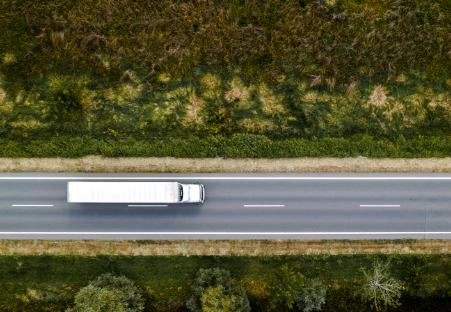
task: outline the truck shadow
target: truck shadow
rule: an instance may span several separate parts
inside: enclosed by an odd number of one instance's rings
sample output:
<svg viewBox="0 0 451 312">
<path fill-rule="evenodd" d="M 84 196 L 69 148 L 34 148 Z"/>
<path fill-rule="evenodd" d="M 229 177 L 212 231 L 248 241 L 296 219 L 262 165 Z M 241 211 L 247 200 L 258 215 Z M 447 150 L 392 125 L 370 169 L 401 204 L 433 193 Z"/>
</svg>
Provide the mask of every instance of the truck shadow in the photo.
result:
<svg viewBox="0 0 451 312">
<path fill-rule="evenodd" d="M 166 207 L 150 207 L 146 206 L 138 207 L 129 207 L 128 204 L 88 204 L 73 204 L 69 211 L 69 215 L 72 217 L 93 217 L 97 218 L 101 217 L 105 217 L 111 220 L 112 217 L 116 217 L 120 218 L 125 216 L 128 218 L 132 217 L 143 218 L 153 218 L 153 219 L 173 217 L 193 217 L 197 216 L 201 213 L 203 205 L 191 204 L 170 204 Z"/>
</svg>

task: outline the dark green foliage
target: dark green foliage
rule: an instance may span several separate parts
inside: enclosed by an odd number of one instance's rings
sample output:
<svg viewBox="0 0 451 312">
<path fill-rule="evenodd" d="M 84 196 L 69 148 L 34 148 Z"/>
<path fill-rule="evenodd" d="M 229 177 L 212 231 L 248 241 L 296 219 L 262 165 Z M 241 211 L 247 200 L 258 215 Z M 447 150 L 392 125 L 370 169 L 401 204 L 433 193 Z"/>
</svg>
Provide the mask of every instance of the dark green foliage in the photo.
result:
<svg viewBox="0 0 451 312">
<path fill-rule="evenodd" d="M 70 121 L 78 119 L 84 115 L 83 110 L 84 106 L 83 104 L 83 100 L 81 96 L 81 90 L 78 84 L 72 79 L 64 82 L 59 85 L 52 91 L 50 96 L 51 108 L 47 116 L 46 121 L 52 121 L 63 122 Z"/>
<path fill-rule="evenodd" d="M 451 139 L 443 137 L 420 137 L 409 139 L 402 137 L 391 140 L 377 140 L 370 136 L 359 136 L 349 139 L 339 138 L 272 140 L 264 136 L 245 134 L 240 134 L 229 137 L 219 136 L 211 136 L 202 138 L 190 137 L 186 139 L 148 140 L 136 140 L 132 138 L 112 138 L 98 139 L 87 136 L 79 137 L 63 137 L 44 139 L 0 139 L 0 157 L 52 157 L 75 158 L 91 155 L 101 155 L 107 157 L 171 157 L 204 158 L 220 157 L 229 158 L 278 158 L 301 157 L 355 157 L 360 155 L 371 158 L 409 158 L 448 157 L 451 153 Z"/>
<path fill-rule="evenodd" d="M 406 272 L 405 285 L 410 291 L 412 295 L 420 297 L 426 297 L 432 295 L 433 291 L 432 281 L 433 277 L 429 271 L 427 264 L 428 258 L 419 258 L 413 257 L 408 259 L 405 263 Z"/>
<path fill-rule="evenodd" d="M 322 308 L 321 312 L 352 311 L 374 311 L 369 304 L 355 296 L 363 275 L 359 269 L 372 267 L 372 255 L 340 255 L 252 256 L 141 256 L 83 256 L 71 255 L 51 256 L 47 255 L 35 256 L 24 256 L 20 255 L 0 256 L 0 312 L 49 311 L 64 311 L 72 304 L 75 294 L 98 276 L 111 271 L 117 276 L 124 275 L 128 277 L 141 289 L 145 289 L 146 303 L 146 311 L 173 312 L 186 311 L 179 302 L 185 302 L 192 296 L 191 287 L 200 268 L 209 267 L 219 267 L 230 271 L 238 284 L 246 286 L 246 293 L 251 303 L 251 311 L 266 311 L 268 291 L 267 286 L 271 280 L 272 272 L 278 270 L 285 263 L 304 274 L 306 279 L 319 277 L 329 286 L 326 303 Z M 395 309 L 388 307 L 387 311 L 408 312 L 416 311 L 433 312 L 451 311 L 451 297 L 447 294 L 451 289 L 450 278 L 451 256 L 447 254 L 422 255 L 418 254 L 393 254 L 378 256 L 385 261 L 391 258 L 391 275 L 406 282 L 410 273 L 406 271 L 411 259 L 424 260 L 420 273 L 426 275 L 425 281 L 434 289 L 432 295 L 423 298 L 411 295 L 418 285 L 410 284 L 409 289 L 404 290 L 400 300 L 402 305 Z M 39 297 L 46 292 L 51 292 L 58 296 L 49 302 Z M 398 240 L 384 241 L 370 240 L 373 244 L 397 244 Z M 149 244 L 149 241 L 141 241 L 140 244 Z"/>
<path fill-rule="evenodd" d="M 107 273 L 98 277 L 87 286 L 80 290 L 75 297 L 75 303 L 74 307 L 67 309 L 66 312 L 86 312 L 84 311 L 101 312 L 105 311 L 114 312 L 136 312 L 144 310 L 144 302 L 142 298 L 142 292 L 135 286 L 133 282 L 124 276 L 118 277 L 113 276 L 111 273 Z"/>
<path fill-rule="evenodd" d="M 327 287 L 321 280 L 320 278 L 313 278 L 311 279 L 306 279 L 304 285 L 299 292 L 296 297 L 296 305 L 302 312 L 320 311 L 325 302 L 326 297 Z"/>
<path fill-rule="evenodd" d="M 186 305 L 191 312 L 203 312 L 203 305 L 208 302 L 214 301 L 215 298 L 208 298 L 203 295 L 208 294 L 212 297 L 214 289 L 219 290 L 221 296 L 217 296 L 218 298 L 222 297 L 218 306 L 223 307 L 224 311 L 231 312 L 246 312 L 250 311 L 249 302 L 245 289 L 240 286 L 231 276 L 229 271 L 221 268 L 215 268 L 211 269 L 200 269 L 191 288 L 193 294 Z M 227 309 L 224 309 L 224 304 L 227 304 Z M 222 311 L 220 309 L 213 311 Z"/>
</svg>

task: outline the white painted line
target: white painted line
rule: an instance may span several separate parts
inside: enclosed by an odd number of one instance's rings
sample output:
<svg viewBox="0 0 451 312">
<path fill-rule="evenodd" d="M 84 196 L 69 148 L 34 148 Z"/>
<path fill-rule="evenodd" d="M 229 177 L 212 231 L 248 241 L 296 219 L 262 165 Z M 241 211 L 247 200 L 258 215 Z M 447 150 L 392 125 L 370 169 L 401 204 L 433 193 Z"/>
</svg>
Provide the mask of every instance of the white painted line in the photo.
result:
<svg viewBox="0 0 451 312">
<path fill-rule="evenodd" d="M 400 205 L 360 205 L 360 207 L 400 207 Z"/>
<path fill-rule="evenodd" d="M 428 234 L 451 234 L 451 232 L 0 232 L 0 235 L 406 235 L 417 234 L 421 235 Z"/>
<path fill-rule="evenodd" d="M 0 180 L 451 180 L 451 177 L 0 177 Z"/>
<path fill-rule="evenodd" d="M 169 205 L 127 205 L 130 207 L 166 207 Z"/>
<path fill-rule="evenodd" d="M 283 207 L 286 205 L 244 205 L 244 207 Z"/>
<path fill-rule="evenodd" d="M 51 207 L 54 205 L 11 205 L 14 207 L 28 207 L 26 206 L 35 207 L 40 207 L 42 206 Z"/>
</svg>

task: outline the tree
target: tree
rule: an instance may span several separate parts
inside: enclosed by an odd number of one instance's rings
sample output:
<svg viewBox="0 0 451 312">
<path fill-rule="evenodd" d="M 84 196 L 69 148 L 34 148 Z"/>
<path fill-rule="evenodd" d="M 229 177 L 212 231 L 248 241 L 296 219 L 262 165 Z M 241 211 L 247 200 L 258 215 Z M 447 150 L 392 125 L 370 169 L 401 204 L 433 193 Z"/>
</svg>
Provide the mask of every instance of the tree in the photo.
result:
<svg viewBox="0 0 451 312">
<path fill-rule="evenodd" d="M 249 312 L 250 310 L 249 302 L 248 300 L 245 289 L 240 286 L 231 276 L 229 271 L 218 268 L 211 269 L 201 269 L 197 272 L 195 280 L 191 287 L 193 294 L 186 304 L 187 308 L 193 312 L 199 312 L 208 311 L 213 312 L 218 311 Z"/>
<path fill-rule="evenodd" d="M 372 301 L 376 310 L 380 307 L 381 300 L 385 305 L 398 306 L 400 305 L 399 300 L 401 293 L 402 283 L 389 276 L 388 270 L 389 262 L 383 265 L 376 259 L 373 265 L 373 270 L 369 272 L 364 271 L 364 275 L 365 275 L 363 284 L 359 291 L 363 300 Z"/>
<path fill-rule="evenodd" d="M 66 310 L 66 312 L 101 312 L 105 311 L 112 312 L 133 312 L 142 311 L 144 308 L 144 302 L 141 291 L 130 280 L 123 276 L 119 277 L 115 277 L 111 273 L 107 273 L 100 276 L 93 281 L 87 286 L 80 290 L 75 297 L 75 306 Z"/>
<path fill-rule="evenodd" d="M 222 285 L 219 285 L 215 287 L 208 287 L 204 292 L 201 297 L 200 302 L 201 300 L 202 311 L 211 312 L 234 312 L 236 308 L 237 297 L 233 295 L 228 296 L 224 294 L 224 289 Z"/>
<path fill-rule="evenodd" d="M 291 267 L 290 269 L 286 263 L 280 269 L 271 283 L 268 287 L 271 293 L 270 303 L 268 307 L 269 311 L 273 310 L 280 306 L 291 309 L 295 302 L 296 296 L 304 284 L 304 276 L 300 273 L 295 273 Z"/>
<path fill-rule="evenodd" d="M 321 310 L 321 306 L 325 303 L 326 293 L 326 287 L 322 281 L 318 277 L 313 279 L 307 279 L 305 282 L 305 286 L 301 289 L 296 298 L 296 304 L 298 308 L 304 312 L 317 311 Z"/>
</svg>

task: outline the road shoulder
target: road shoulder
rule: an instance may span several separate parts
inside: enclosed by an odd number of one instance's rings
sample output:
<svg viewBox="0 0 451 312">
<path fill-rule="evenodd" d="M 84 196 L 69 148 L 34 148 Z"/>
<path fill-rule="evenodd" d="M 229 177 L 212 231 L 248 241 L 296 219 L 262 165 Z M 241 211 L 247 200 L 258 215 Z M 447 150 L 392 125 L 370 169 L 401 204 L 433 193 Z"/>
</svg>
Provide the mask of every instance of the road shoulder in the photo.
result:
<svg viewBox="0 0 451 312">
<path fill-rule="evenodd" d="M 104 158 L 100 156 L 89 156 L 75 159 L 61 158 L 0 158 L 0 172 L 60 172 L 125 173 L 213 173 L 260 172 L 264 173 L 283 172 L 291 172 L 295 173 L 306 172 L 327 172 L 334 173 L 357 172 L 361 173 L 384 172 L 429 173 L 444 173 L 451 172 L 451 158 L 410 158 L 392 159 L 386 158 L 378 159 L 362 157 L 348 158 L 290 158 L 268 159 L 234 159 L 212 158 L 177 158 L 167 157 L 163 158 L 149 157 L 138 157 Z"/>
<path fill-rule="evenodd" d="M 86 256 L 109 255 L 148 256 L 160 256 L 179 255 L 183 256 L 208 255 L 214 255 L 223 256 L 227 255 L 242 256 L 289 255 L 310 255 L 321 254 L 336 255 L 373 254 L 446 254 L 451 253 L 451 240 L 442 239 L 400 240 L 164 240 L 147 240 L 143 241 L 123 240 L 9 240 L 0 240 L 0 255 L 75 255 Z"/>
</svg>

